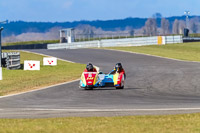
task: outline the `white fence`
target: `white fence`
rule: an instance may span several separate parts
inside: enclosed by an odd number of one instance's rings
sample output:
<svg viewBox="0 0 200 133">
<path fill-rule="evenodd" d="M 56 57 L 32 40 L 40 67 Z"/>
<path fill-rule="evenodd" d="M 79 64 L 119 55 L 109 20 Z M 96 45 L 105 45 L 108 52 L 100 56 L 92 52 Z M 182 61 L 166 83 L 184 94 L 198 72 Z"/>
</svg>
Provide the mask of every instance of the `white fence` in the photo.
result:
<svg viewBox="0 0 200 133">
<path fill-rule="evenodd" d="M 48 44 L 47 48 L 50 49 L 74 49 L 83 48 L 100 47 L 109 47 L 126 46 L 136 46 L 153 45 L 160 45 L 167 44 L 182 43 L 183 41 L 182 36 L 156 36 L 154 37 L 146 37 L 134 38 L 116 39 L 101 40 L 93 41 L 78 42 L 70 43 L 64 43 L 52 44 Z"/>
<path fill-rule="evenodd" d="M 183 39 L 182 36 L 165 36 L 165 44 L 170 44 L 179 43 L 183 43 Z"/>
</svg>

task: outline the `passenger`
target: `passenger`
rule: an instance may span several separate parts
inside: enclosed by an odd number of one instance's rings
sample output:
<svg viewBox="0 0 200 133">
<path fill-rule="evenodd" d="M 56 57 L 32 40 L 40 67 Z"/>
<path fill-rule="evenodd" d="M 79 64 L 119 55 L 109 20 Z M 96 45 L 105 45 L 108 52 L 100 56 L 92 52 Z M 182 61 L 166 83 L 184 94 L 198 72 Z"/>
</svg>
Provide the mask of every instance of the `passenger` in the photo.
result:
<svg viewBox="0 0 200 133">
<path fill-rule="evenodd" d="M 125 80 L 126 78 L 125 70 L 123 68 L 121 63 L 117 63 L 114 68 L 115 69 L 111 71 L 110 74 L 115 74 L 116 72 L 121 73 L 125 74 L 124 75 Z"/>
<path fill-rule="evenodd" d="M 83 71 L 86 72 L 97 72 L 96 68 L 91 64 L 93 63 L 88 63 L 85 70 Z"/>
</svg>

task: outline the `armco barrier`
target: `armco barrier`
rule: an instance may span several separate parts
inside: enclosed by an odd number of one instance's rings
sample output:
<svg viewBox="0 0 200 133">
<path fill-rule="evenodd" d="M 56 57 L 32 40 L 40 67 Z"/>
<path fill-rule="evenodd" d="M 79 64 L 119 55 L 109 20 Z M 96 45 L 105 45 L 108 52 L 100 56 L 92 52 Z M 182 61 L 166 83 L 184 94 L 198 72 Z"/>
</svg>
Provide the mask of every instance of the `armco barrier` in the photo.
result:
<svg viewBox="0 0 200 133">
<path fill-rule="evenodd" d="M 183 41 L 182 36 L 157 36 L 155 37 L 146 37 L 134 38 L 116 39 L 103 40 L 97 41 L 92 41 L 80 42 L 68 43 L 48 44 L 47 47 L 49 49 L 73 49 L 82 48 L 99 47 L 108 47 L 125 46 L 142 46 L 146 45 L 167 44 L 182 43 Z"/>
<path fill-rule="evenodd" d="M 166 36 L 165 39 L 165 43 L 168 44 L 181 43 L 183 43 L 183 39 L 182 36 Z"/>
<path fill-rule="evenodd" d="M 100 42 L 100 46 L 103 47 L 108 47 L 123 46 L 135 46 L 150 45 L 157 44 L 157 37 L 146 37 L 142 38 L 132 38 L 122 39 L 118 39 L 102 40 Z"/>
<path fill-rule="evenodd" d="M 79 42 L 69 43 L 71 44 L 67 43 L 64 43 L 50 44 L 47 45 L 47 49 L 72 49 L 83 48 L 98 47 L 99 41 L 88 41 L 86 42 Z"/>
<path fill-rule="evenodd" d="M 47 44 L 29 44 L 25 45 L 16 45 L 6 46 L 2 46 L 2 49 L 4 50 L 8 50 L 15 49 L 13 50 L 20 49 L 47 49 Z"/>
<path fill-rule="evenodd" d="M 200 37 L 184 37 L 183 40 L 183 42 L 200 42 Z"/>
</svg>

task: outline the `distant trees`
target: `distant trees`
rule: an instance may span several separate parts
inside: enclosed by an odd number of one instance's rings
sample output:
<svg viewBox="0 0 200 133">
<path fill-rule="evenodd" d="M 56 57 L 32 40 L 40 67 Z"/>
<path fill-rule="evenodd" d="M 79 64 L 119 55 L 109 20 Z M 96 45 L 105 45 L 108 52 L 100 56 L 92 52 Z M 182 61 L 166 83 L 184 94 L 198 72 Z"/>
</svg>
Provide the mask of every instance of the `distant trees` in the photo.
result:
<svg viewBox="0 0 200 133">
<path fill-rule="evenodd" d="M 4 38 L 3 42 L 18 42 L 27 41 L 42 40 L 54 40 L 59 39 L 59 30 L 62 28 L 60 27 L 56 27 L 49 29 L 47 32 L 43 33 L 35 32 L 31 32 L 23 33 L 19 35 L 15 35 L 13 34 L 12 36 L 4 37 L 3 40 Z"/>
<path fill-rule="evenodd" d="M 186 24 L 185 21 L 181 20 L 179 20 L 179 34 L 184 34 L 184 28 L 186 28 Z"/>
<path fill-rule="evenodd" d="M 184 30 L 186 27 L 185 20 L 185 16 L 175 17 L 163 18 L 160 13 L 155 13 L 149 19 L 143 18 L 129 18 L 121 20 L 115 20 L 103 21 L 99 20 L 95 21 L 85 21 L 58 23 L 53 23 L 49 22 L 45 23 L 41 22 L 28 22 L 18 21 L 14 22 L 14 21 L 4 25 L 5 29 L 2 35 L 2 42 L 21 41 L 26 41 L 47 39 L 59 39 L 59 30 L 65 28 L 71 28 L 69 27 L 75 28 L 75 38 L 82 40 L 92 40 L 91 38 L 99 39 L 102 38 L 121 38 L 121 36 L 125 37 L 130 36 L 150 36 L 163 35 L 167 35 L 171 33 L 176 34 L 183 34 Z M 200 16 L 190 16 L 189 27 L 190 33 L 200 33 Z"/>
<path fill-rule="evenodd" d="M 84 36 L 86 38 L 93 38 L 94 37 L 96 28 L 92 26 L 84 24 L 80 25 L 76 26 L 78 27 L 75 27 L 81 31 L 78 31 L 78 33 L 80 36 Z"/>
<path fill-rule="evenodd" d="M 89 25 L 84 25 L 83 31 L 83 35 L 84 33 L 85 35 L 91 37 L 89 38 L 93 38 L 94 34 L 95 27 L 93 27 Z"/>
<path fill-rule="evenodd" d="M 193 33 L 197 33 L 198 29 L 198 24 L 196 22 L 192 21 L 190 24 L 190 28 Z"/>
<path fill-rule="evenodd" d="M 129 31 L 130 36 L 134 36 L 135 32 L 133 28 L 132 30 Z"/>
<path fill-rule="evenodd" d="M 152 18 L 149 18 L 145 23 L 145 25 L 143 29 L 144 29 L 144 34 L 149 36 L 153 36 L 157 35 L 157 26 L 156 19 Z"/>
<path fill-rule="evenodd" d="M 158 18 L 162 18 L 162 14 L 160 13 L 156 13 L 151 16 L 156 19 Z"/>
<path fill-rule="evenodd" d="M 126 30 L 130 36 L 134 36 L 135 32 L 134 28 L 130 26 L 128 26 L 125 28 L 125 32 Z"/>
<path fill-rule="evenodd" d="M 170 34 L 170 24 L 168 20 L 164 18 L 162 18 L 161 23 L 162 35 L 165 35 Z"/>
<path fill-rule="evenodd" d="M 186 26 L 185 21 L 181 20 L 178 20 L 176 19 L 173 24 L 173 26 L 172 33 L 175 34 L 183 34 L 184 32 L 184 28 L 186 28 Z"/>
<path fill-rule="evenodd" d="M 197 33 L 199 29 L 199 19 L 197 18 L 193 18 L 195 19 L 191 19 L 189 24 L 191 24 L 189 26 L 191 27 L 188 29 L 190 29 L 192 33 Z"/>
<path fill-rule="evenodd" d="M 179 34 L 179 22 L 176 18 L 173 24 L 173 26 L 172 33 L 175 34 Z"/>
</svg>

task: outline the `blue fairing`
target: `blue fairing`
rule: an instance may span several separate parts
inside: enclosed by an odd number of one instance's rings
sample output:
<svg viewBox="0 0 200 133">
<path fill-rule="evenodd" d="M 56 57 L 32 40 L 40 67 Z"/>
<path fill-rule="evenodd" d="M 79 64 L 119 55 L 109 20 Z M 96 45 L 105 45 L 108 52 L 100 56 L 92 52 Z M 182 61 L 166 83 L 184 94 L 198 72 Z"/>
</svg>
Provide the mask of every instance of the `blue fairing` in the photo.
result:
<svg viewBox="0 0 200 133">
<path fill-rule="evenodd" d="M 87 86 L 80 80 L 80 86 L 84 88 Z"/>
<path fill-rule="evenodd" d="M 111 86 L 110 85 L 112 86 L 114 83 L 113 79 L 113 75 L 109 74 L 100 74 L 99 77 L 100 77 L 101 75 L 105 77 L 102 79 L 99 78 L 99 85 L 101 87 L 106 87 L 107 85 Z"/>
</svg>

